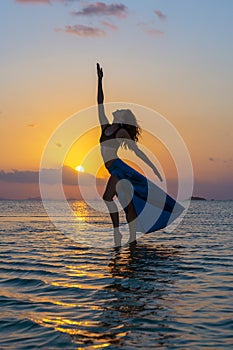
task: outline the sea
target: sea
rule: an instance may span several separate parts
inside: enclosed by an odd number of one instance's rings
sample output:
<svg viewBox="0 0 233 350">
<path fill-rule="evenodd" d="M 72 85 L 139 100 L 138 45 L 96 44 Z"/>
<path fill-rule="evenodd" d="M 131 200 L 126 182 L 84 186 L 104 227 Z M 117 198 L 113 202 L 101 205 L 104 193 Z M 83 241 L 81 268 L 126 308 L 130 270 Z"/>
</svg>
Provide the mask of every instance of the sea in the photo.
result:
<svg viewBox="0 0 233 350">
<path fill-rule="evenodd" d="M 233 349 L 233 201 L 192 201 L 184 218 L 172 232 L 165 229 L 141 236 L 135 244 L 115 248 L 101 244 L 101 227 L 104 234 L 112 235 L 111 223 L 107 213 L 98 214 L 84 202 L 71 201 L 70 206 L 78 212 L 83 212 L 82 221 L 96 222 L 96 230 L 86 225 L 86 235 L 96 236 L 99 245 L 85 246 L 77 240 L 73 240 L 58 229 L 49 218 L 40 200 L 10 201 L 5 200 L 0 202 L 0 349 L 117 349 L 129 350 L 144 349 Z M 122 226 L 123 235 L 128 235 L 127 226 L 123 221 Z"/>
</svg>

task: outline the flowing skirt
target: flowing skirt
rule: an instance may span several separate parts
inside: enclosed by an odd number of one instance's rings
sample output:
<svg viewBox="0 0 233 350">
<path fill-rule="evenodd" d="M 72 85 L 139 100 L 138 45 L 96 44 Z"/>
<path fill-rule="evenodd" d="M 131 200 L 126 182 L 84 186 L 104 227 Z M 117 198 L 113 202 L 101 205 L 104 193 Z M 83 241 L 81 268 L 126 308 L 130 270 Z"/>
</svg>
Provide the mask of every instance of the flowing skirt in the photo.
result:
<svg viewBox="0 0 233 350">
<path fill-rule="evenodd" d="M 118 158 L 111 163 L 111 164 L 108 168 L 109 173 L 115 176 L 120 180 L 125 180 L 119 182 L 119 186 L 117 189 L 117 196 L 121 205 L 126 213 L 127 211 L 127 206 L 131 200 L 132 201 L 137 217 L 137 232 L 149 233 L 164 228 L 170 224 L 181 214 L 184 209 L 185 208 L 159 187 L 151 181 L 121 160 Z"/>
</svg>

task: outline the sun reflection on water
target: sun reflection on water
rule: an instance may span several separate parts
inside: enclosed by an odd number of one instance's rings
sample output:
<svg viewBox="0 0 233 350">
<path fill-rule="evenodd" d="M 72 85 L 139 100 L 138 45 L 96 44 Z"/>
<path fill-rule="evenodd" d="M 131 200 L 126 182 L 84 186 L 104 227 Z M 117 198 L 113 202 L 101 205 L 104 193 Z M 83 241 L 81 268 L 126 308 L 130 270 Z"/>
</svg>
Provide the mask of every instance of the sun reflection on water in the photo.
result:
<svg viewBox="0 0 233 350">
<path fill-rule="evenodd" d="M 89 216 L 89 212 L 87 204 L 83 201 L 75 201 L 70 203 L 72 209 L 75 215 L 79 221 L 86 221 Z"/>
<path fill-rule="evenodd" d="M 119 340 L 127 335 L 127 332 L 123 330 L 124 326 L 123 324 L 114 327 L 106 333 L 106 332 L 101 333 L 100 330 L 101 325 L 97 322 L 93 321 L 74 321 L 76 320 L 60 317 L 45 317 L 41 319 L 30 318 L 35 322 L 41 326 L 46 327 L 54 327 L 55 330 L 70 335 L 75 342 L 78 342 L 84 339 L 88 349 L 90 344 L 92 344 L 90 348 L 93 349 L 97 349 L 107 347 L 119 341 Z M 113 335 L 112 331 L 117 332 Z M 118 332 L 121 328 L 123 331 Z M 96 339 L 94 344 L 93 339 Z M 109 342 L 105 341 L 109 339 Z"/>
<path fill-rule="evenodd" d="M 1 222 L 1 262 L 0 266 L 1 278 L 1 331 L 3 331 L 0 348 L 5 348 L 9 345 L 16 349 L 20 339 L 22 348 L 26 348 L 33 343 L 32 348 L 51 348 L 84 349 L 88 350 L 106 348 L 116 349 L 135 348 L 135 344 L 142 348 L 152 348 L 156 344 L 163 348 L 183 347 L 187 349 L 198 348 L 231 348 L 232 340 L 232 301 L 232 224 L 233 202 L 215 203 L 193 203 L 191 210 L 180 229 L 171 235 L 165 231 L 145 236 L 135 246 L 116 249 L 85 248 L 79 243 L 70 241 L 65 235 L 56 231 L 48 222 L 47 218 L 37 220 L 35 215 L 31 222 L 18 219 Z M 85 218 L 85 210 L 89 210 L 83 203 L 73 202 L 81 217 Z M 29 211 L 39 211 L 40 207 L 34 202 L 30 204 Z M 91 232 L 87 231 L 83 233 L 90 239 Z M 224 209 L 227 213 L 219 218 L 219 212 L 224 213 Z"/>
</svg>

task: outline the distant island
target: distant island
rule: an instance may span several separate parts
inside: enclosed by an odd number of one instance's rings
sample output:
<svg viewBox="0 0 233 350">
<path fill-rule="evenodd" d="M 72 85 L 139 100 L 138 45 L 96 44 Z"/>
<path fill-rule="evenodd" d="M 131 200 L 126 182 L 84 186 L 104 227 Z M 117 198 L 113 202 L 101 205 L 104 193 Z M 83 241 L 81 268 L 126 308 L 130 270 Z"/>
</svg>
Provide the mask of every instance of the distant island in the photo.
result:
<svg viewBox="0 0 233 350">
<path fill-rule="evenodd" d="M 206 198 L 197 196 L 193 196 L 192 195 L 191 200 L 206 201 Z"/>
</svg>

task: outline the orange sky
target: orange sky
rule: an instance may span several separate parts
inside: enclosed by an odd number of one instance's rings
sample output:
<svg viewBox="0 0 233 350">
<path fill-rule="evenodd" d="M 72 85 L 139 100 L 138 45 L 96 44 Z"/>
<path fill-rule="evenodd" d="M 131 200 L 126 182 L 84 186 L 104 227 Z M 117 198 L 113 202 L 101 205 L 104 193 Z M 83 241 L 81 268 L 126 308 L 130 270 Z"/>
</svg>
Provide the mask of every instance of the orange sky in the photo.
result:
<svg viewBox="0 0 233 350">
<path fill-rule="evenodd" d="M 174 4 L 167 0 L 157 3 L 149 0 L 143 5 L 138 2 L 126 1 L 122 2 L 122 13 L 93 13 L 90 22 L 88 17 L 79 16 L 79 21 L 82 25 L 82 32 L 76 26 L 71 33 L 65 29 L 69 21 L 76 21 L 69 16 L 71 11 L 84 8 L 86 4 L 75 1 L 64 6 L 63 2 L 52 1 L 52 6 L 31 0 L 24 4 L 19 1 L 0 2 L 0 11 L 4 14 L 1 24 L 2 45 L 0 90 L 1 94 L 0 109 L 1 134 L 0 143 L 1 150 L 0 169 L 8 174 L 14 169 L 21 171 L 38 171 L 42 153 L 48 140 L 58 125 L 72 115 L 96 104 L 96 78 L 95 65 L 98 60 L 104 67 L 105 102 L 124 102 L 135 103 L 157 111 L 173 124 L 186 143 L 192 160 L 195 178 L 195 194 L 219 198 L 233 198 L 233 134 L 233 100 L 231 95 L 233 88 L 233 51 L 232 42 L 233 26 L 230 14 L 233 10 L 232 3 L 228 2 L 223 6 L 220 2 L 212 7 L 212 1 L 191 0 L 187 3 L 182 1 Z M 152 150 L 157 158 L 161 159 L 167 178 L 173 178 L 173 166 L 167 154 L 145 134 L 140 143 Z M 98 136 L 98 132 L 94 132 L 85 139 L 79 150 L 72 149 L 66 159 L 65 165 L 72 167 L 78 166 L 84 154 Z M 0 177 L 0 197 L 13 197 L 19 186 L 6 181 L 6 175 L 4 181 Z M 91 25 L 96 28 L 102 26 L 103 36 L 100 31 L 90 31 Z M 155 10 L 160 10 L 165 16 L 157 16 Z M 111 28 L 106 26 L 106 21 L 113 23 Z M 58 151 L 61 147 L 58 139 L 56 147 Z M 17 192 L 22 193 L 22 186 Z"/>
</svg>

